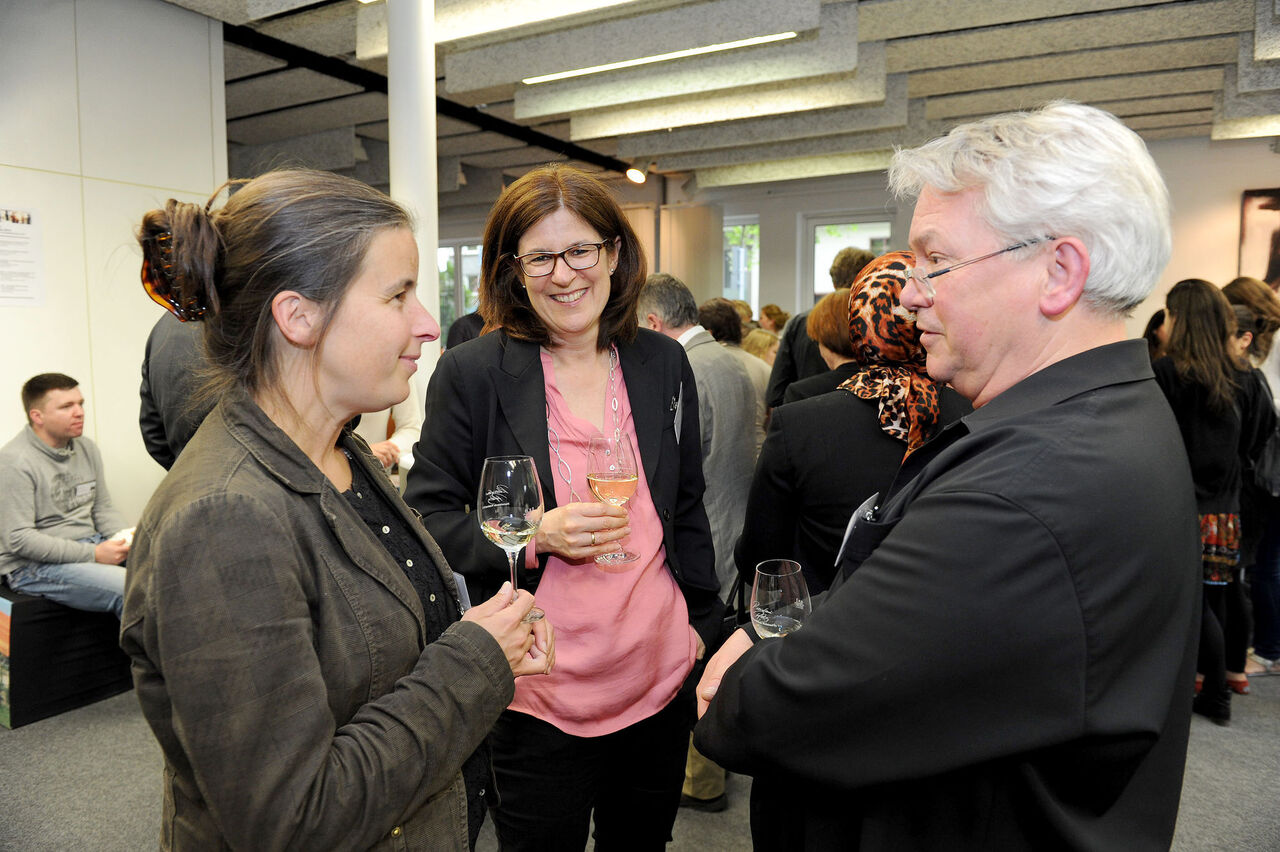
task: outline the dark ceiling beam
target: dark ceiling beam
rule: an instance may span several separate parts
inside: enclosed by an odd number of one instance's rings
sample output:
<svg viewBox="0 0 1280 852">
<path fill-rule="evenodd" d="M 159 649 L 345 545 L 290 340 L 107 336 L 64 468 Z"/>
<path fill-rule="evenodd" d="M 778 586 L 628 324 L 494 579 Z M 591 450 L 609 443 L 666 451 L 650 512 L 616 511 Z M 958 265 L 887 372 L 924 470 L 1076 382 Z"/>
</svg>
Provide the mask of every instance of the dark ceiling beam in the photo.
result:
<svg viewBox="0 0 1280 852">
<path fill-rule="evenodd" d="M 386 94 L 389 90 L 386 76 L 266 35 L 248 27 L 223 24 L 223 34 L 226 42 L 280 59 L 292 67 L 301 67 L 360 86 L 366 90 Z M 438 114 L 467 123 L 481 130 L 496 133 L 528 145 L 625 175 L 631 164 L 524 126 L 437 96 L 436 107 Z"/>
</svg>

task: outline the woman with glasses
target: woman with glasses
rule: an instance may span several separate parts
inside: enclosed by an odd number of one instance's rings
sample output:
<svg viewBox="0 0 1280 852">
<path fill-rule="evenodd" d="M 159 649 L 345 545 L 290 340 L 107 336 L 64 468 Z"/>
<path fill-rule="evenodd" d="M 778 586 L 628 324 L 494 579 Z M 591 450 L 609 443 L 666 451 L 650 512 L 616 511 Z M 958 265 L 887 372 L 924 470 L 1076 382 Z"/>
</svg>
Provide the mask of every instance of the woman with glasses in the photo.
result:
<svg viewBox="0 0 1280 852">
<path fill-rule="evenodd" d="M 533 591 L 557 630 L 556 671 L 533 689 L 524 678 L 492 738 L 496 783 L 502 801 L 493 813 L 502 849 L 584 849 L 592 816 L 599 848 L 660 849 L 668 841 L 678 805 L 694 704 L 695 664 L 715 637 L 721 612 L 709 525 L 701 502 L 703 489 L 695 381 L 683 350 L 674 340 L 637 327 L 636 300 L 647 273 L 640 243 L 606 186 L 582 171 L 554 165 L 533 170 L 506 189 L 491 212 L 484 232 L 480 300 L 487 333 L 443 355 L 429 383 L 424 424 L 405 494 L 448 557 L 465 560 L 468 586 L 489 591 L 507 574 L 506 556 L 487 542 L 469 511 L 486 456 L 520 454 L 534 457 L 547 509 L 534 539 L 521 557 L 517 585 Z M 588 442 L 594 433 L 629 435 L 639 474 L 638 488 L 624 510 L 595 501 L 587 484 Z M 594 558 L 619 551 L 623 539 L 638 560 L 602 566 Z"/>
<path fill-rule="evenodd" d="M 1166 354 L 1152 365 L 1156 380 L 1164 392 L 1176 417 L 1190 463 L 1200 523 L 1203 576 L 1203 606 L 1197 682 L 1200 687 L 1192 709 L 1218 724 L 1229 724 L 1231 692 L 1245 693 L 1249 690 L 1244 670 L 1248 630 L 1239 575 L 1241 541 L 1240 506 L 1243 471 L 1258 455 L 1273 426 L 1275 414 L 1263 386 L 1251 375 L 1247 363 L 1237 359 L 1231 348 L 1237 322 L 1223 293 L 1207 281 L 1189 279 L 1176 283 L 1166 296 L 1167 323 L 1171 326 Z"/>
</svg>

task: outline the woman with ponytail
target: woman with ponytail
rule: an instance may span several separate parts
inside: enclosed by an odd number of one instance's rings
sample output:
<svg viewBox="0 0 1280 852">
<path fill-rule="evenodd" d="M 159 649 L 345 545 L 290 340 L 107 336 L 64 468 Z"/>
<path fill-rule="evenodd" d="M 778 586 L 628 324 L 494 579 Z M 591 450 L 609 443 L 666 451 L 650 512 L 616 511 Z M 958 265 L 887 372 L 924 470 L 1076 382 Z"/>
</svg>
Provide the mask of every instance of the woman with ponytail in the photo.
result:
<svg viewBox="0 0 1280 852">
<path fill-rule="evenodd" d="M 1247 628 L 1238 573 L 1241 543 L 1240 502 L 1243 472 L 1249 460 L 1255 459 L 1274 424 L 1274 413 L 1264 391 L 1231 349 L 1237 323 L 1228 303 L 1218 288 L 1206 281 L 1191 279 L 1178 282 L 1166 295 L 1167 322 L 1171 327 L 1165 355 L 1152 364 L 1156 379 L 1168 399 L 1180 428 L 1190 463 L 1200 518 L 1204 591 L 1198 672 L 1200 688 L 1193 709 L 1218 724 L 1229 724 L 1231 691 L 1247 692 L 1247 679 L 1243 673 Z"/>
<path fill-rule="evenodd" d="M 438 325 L 417 300 L 418 250 L 408 213 L 386 196 L 359 182 L 324 172 L 295 170 L 270 172 L 241 186 L 220 209 L 174 201 L 145 215 L 139 231 L 143 284 L 154 300 L 184 322 L 202 322 L 209 365 L 200 394 L 216 403 L 143 512 L 128 569 L 122 630 L 141 707 L 164 753 L 163 849 L 473 849 L 491 786 L 486 734 L 514 693 L 514 676 L 547 672 L 553 660 L 551 627 L 521 623 L 534 599 L 508 590 L 463 613 L 451 567 L 348 424 L 358 413 L 381 410 L 406 398 L 422 344 L 439 336 Z"/>
</svg>

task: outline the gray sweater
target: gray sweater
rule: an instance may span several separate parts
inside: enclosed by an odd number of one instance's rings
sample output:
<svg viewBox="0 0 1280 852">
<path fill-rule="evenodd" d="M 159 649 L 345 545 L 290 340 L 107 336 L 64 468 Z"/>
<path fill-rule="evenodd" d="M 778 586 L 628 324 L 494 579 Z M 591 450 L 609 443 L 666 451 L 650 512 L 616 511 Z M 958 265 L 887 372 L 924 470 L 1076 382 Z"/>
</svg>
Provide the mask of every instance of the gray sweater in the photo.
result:
<svg viewBox="0 0 1280 852">
<path fill-rule="evenodd" d="M 108 537 L 126 527 L 126 521 L 113 506 L 106 485 L 100 453 L 93 441 L 84 437 L 72 439 L 65 449 L 54 449 L 45 444 L 28 425 L 0 451 L 0 571 L 0 577 L 28 562 L 59 564 L 94 561 L 94 545 L 77 541 L 99 532 Z"/>
</svg>

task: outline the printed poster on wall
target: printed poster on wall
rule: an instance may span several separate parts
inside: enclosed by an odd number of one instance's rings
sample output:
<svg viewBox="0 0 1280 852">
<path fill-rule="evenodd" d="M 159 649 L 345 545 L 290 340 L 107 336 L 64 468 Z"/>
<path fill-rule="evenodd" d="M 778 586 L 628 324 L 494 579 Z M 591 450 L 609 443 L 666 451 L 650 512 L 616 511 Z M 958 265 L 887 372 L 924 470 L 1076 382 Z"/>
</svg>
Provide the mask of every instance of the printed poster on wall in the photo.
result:
<svg viewBox="0 0 1280 852">
<path fill-rule="evenodd" d="M 44 304 L 45 296 L 40 247 L 41 227 L 38 215 L 32 210 L 0 206 L 0 306 L 37 306 Z"/>
</svg>

